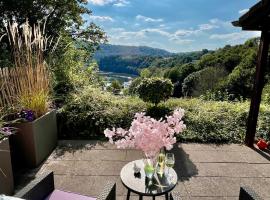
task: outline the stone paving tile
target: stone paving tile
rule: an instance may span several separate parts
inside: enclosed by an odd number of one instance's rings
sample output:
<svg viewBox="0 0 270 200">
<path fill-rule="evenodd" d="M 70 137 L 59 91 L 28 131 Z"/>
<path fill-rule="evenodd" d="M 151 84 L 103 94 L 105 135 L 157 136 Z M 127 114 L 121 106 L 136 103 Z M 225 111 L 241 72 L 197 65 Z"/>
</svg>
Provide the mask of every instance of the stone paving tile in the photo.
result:
<svg viewBox="0 0 270 200">
<path fill-rule="evenodd" d="M 61 190 L 68 191 L 81 194 L 84 195 L 91 196 L 95 196 L 94 192 L 95 191 L 90 188 L 93 188 L 94 180 L 93 182 L 93 177 L 89 176 L 81 176 L 63 175 L 57 175 L 59 176 L 55 176 L 55 186 L 56 188 Z"/>
<path fill-rule="evenodd" d="M 125 160 L 126 156 L 126 150 L 100 150 L 92 149 L 90 150 L 84 149 L 80 150 L 79 150 L 72 152 L 66 151 L 59 153 L 57 153 L 57 149 L 49 158 L 49 160 L 87 160 L 91 161 L 100 160 Z"/>
<path fill-rule="evenodd" d="M 141 159 L 145 156 L 144 155 L 141 151 L 131 150 L 127 150 L 126 152 L 126 156 L 125 160 L 127 161 L 131 161 Z"/>
<path fill-rule="evenodd" d="M 217 185 L 212 180 L 212 178 L 206 177 L 193 177 L 188 180 L 189 181 L 184 181 L 184 183 L 185 187 L 189 194 L 189 196 L 220 196 L 218 192 L 217 191 Z"/>
<path fill-rule="evenodd" d="M 93 175 L 110 176 L 114 175 L 118 177 L 122 168 L 126 163 L 125 161 L 93 161 L 95 162 L 89 161 L 76 161 L 74 165 L 74 169 L 72 171 L 74 174 L 79 175 Z"/>
<path fill-rule="evenodd" d="M 268 157 L 269 159 L 267 159 L 254 150 L 250 149 L 243 155 L 243 156 L 246 162 L 251 163 L 263 163 L 268 164 L 270 163 L 270 155 L 268 155 Z"/>
<path fill-rule="evenodd" d="M 190 200 L 239 200 L 239 197 L 238 196 L 232 197 L 224 197 L 221 196 L 217 197 L 190 197 Z"/>
<path fill-rule="evenodd" d="M 263 198 L 270 198 L 270 178 L 241 178 L 241 186 L 247 186 L 251 188 L 259 195 Z"/>
<path fill-rule="evenodd" d="M 195 163 L 200 162 L 246 162 L 246 160 L 242 153 L 240 152 L 235 152 L 217 151 L 186 151 L 186 153 L 191 161 Z"/>
<path fill-rule="evenodd" d="M 74 174 L 75 161 L 66 161 L 52 160 L 42 169 L 45 171 L 52 171 L 57 175 L 61 175 Z"/>
<path fill-rule="evenodd" d="M 188 197 L 189 195 L 187 190 L 185 186 L 183 181 L 181 180 L 179 180 L 173 191 L 177 193 L 177 195 L 179 195 L 181 197 Z"/>
<path fill-rule="evenodd" d="M 193 196 L 198 197 L 198 196 L 203 197 L 214 197 L 219 198 L 220 196 L 227 197 L 235 197 L 239 195 L 240 186 L 248 186 L 252 188 L 257 194 L 264 198 L 269 198 L 270 196 L 269 190 L 270 186 L 269 178 L 269 180 L 262 178 L 237 178 L 217 177 L 194 177 L 184 183 L 191 197 Z"/>
<path fill-rule="evenodd" d="M 185 143 L 177 145 L 185 150 L 190 151 L 234 151 L 240 152 L 238 151 L 246 151 L 246 148 L 249 148 L 245 146 L 240 144 L 226 144 L 222 145 L 210 144 L 202 144 L 190 143 L 186 144 Z"/>
<path fill-rule="evenodd" d="M 201 176 L 212 177 L 218 176 L 223 177 L 264 177 L 264 175 L 260 172 L 262 171 L 257 170 L 251 166 L 245 163 L 196 163 L 193 165 L 195 165 L 197 172 L 196 170 L 196 174 L 193 169 L 189 167 L 184 164 L 182 166 L 180 163 L 178 170 L 181 177 Z"/>
<path fill-rule="evenodd" d="M 118 148 L 114 145 L 107 142 L 98 141 L 94 140 L 61 140 L 59 141 L 58 142 L 58 146 L 62 148 L 65 147 L 71 147 L 70 149 L 74 150 L 74 149 L 78 150 L 79 149 L 85 148 L 90 149 L 97 149 L 114 150 Z"/>
<path fill-rule="evenodd" d="M 266 178 L 270 178 L 270 162 L 266 164 L 249 164 L 249 166 L 250 166 L 258 171 Z"/>
<path fill-rule="evenodd" d="M 270 174 L 270 161 L 262 156 L 257 152 L 247 147 L 239 145 L 223 145 L 219 146 L 215 145 L 195 144 L 180 144 L 171 151 L 175 153 L 176 162 L 175 167 L 179 180 L 177 185 L 174 191 L 180 193 L 183 199 L 203 199 L 201 200 L 226 199 L 232 200 L 238 198 L 240 186 L 250 186 L 265 199 L 270 199 Z M 143 154 L 139 151 L 133 150 L 119 150 L 112 144 L 92 141 L 60 141 L 58 147 L 48 159 L 43 164 L 40 168 L 33 170 L 32 176 L 38 176 L 43 173 L 50 170 L 54 171 L 56 188 L 70 191 L 92 196 L 96 196 L 108 180 L 114 180 L 117 185 L 117 200 L 125 199 L 127 191 L 121 182 L 119 175 L 123 166 L 130 161 L 143 158 Z M 138 199 L 138 196 L 133 194 L 131 199 Z M 155 199 L 164 199 L 164 197 Z M 152 198 L 145 198 L 146 200 Z"/>
</svg>

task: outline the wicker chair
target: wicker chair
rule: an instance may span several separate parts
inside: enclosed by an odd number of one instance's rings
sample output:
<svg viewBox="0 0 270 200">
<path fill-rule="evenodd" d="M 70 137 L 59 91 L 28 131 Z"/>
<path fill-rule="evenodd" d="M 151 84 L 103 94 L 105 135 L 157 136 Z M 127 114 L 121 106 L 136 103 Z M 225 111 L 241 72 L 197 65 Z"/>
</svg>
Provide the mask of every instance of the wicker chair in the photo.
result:
<svg viewBox="0 0 270 200">
<path fill-rule="evenodd" d="M 256 194 L 251 188 L 247 187 L 240 187 L 239 200 L 264 200 Z M 172 200 L 180 200 L 182 199 L 179 194 L 180 193 L 174 192 L 172 192 L 170 198 Z"/>
<path fill-rule="evenodd" d="M 67 192 L 59 190 L 55 190 L 54 183 L 54 176 L 52 171 L 41 176 L 34 180 L 21 190 L 17 193 L 15 194 L 15 198 L 16 197 L 28 200 L 37 200 L 64 199 L 60 196 L 63 195 L 68 199 L 74 199 L 105 200 L 116 200 L 116 184 L 112 182 L 109 182 L 105 185 L 103 190 L 98 197 L 94 198 L 81 195 L 69 192 Z"/>
</svg>

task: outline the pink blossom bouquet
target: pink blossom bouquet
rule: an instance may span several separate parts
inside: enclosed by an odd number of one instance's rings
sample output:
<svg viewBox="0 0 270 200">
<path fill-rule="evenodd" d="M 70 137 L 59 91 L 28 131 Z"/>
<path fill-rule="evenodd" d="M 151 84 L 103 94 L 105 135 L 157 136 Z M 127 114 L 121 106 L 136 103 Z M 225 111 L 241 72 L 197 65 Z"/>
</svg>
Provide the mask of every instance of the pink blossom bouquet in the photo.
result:
<svg viewBox="0 0 270 200">
<path fill-rule="evenodd" d="M 182 120 L 184 114 L 184 110 L 179 108 L 175 110 L 171 116 L 166 116 L 165 119 L 156 120 L 150 117 L 145 115 L 145 113 L 136 113 L 133 121 L 129 130 L 125 130 L 121 128 L 113 128 L 112 130 L 106 129 L 104 133 L 111 143 L 116 145 L 119 148 L 125 149 L 126 148 L 132 148 L 142 150 L 148 158 L 153 158 L 157 155 L 161 148 L 165 147 L 168 150 L 172 149 L 174 143 L 176 143 L 176 135 L 182 132 L 187 127 Z"/>
</svg>

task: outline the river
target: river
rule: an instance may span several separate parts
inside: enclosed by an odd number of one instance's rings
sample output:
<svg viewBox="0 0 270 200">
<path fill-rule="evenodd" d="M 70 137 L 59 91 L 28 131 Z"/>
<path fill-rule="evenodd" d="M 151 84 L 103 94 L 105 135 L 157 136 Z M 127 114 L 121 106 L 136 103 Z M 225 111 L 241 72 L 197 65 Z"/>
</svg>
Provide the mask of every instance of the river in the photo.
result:
<svg viewBox="0 0 270 200">
<path fill-rule="evenodd" d="M 125 86 L 123 87 L 128 87 L 133 79 L 137 77 L 136 75 L 121 73 L 109 72 L 99 71 L 98 74 L 103 77 L 104 77 L 105 81 L 109 84 L 114 80 L 118 80 L 120 82 Z"/>
</svg>

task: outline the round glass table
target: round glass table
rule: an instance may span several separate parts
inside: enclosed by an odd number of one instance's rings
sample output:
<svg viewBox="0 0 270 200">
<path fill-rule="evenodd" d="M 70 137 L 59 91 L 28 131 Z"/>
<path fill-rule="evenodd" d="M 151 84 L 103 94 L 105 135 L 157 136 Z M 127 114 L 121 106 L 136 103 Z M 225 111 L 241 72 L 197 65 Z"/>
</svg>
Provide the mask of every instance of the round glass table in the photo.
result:
<svg viewBox="0 0 270 200">
<path fill-rule="evenodd" d="M 165 200 L 169 200 L 169 192 L 171 192 L 175 187 L 177 183 L 177 175 L 174 169 L 169 169 L 169 175 L 165 173 L 161 176 L 156 173 L 155 173 L 154 177 L 150 180 L 151 179 L 146 178 L 144 170 L 144 164 L 143 160 L 136 160 L 126 164 L 122 169 L 120 173 L 121 180 L 123 184 L 127 189 L 128 191 L 127 196 L 127 200 L 129 200 L 130 196 L 131 191 L 132 192 L 139 195 L 139 199 L 142 200 L 144 195 L 145 196 L 152 196 L 154 200 L 156 196 L 166 195 L 165 196 Z M 135 162 L 137 167 L 141 169 L 139 174 L 135 174 L 134 171 L 134 166 Z"/>
</svg>

